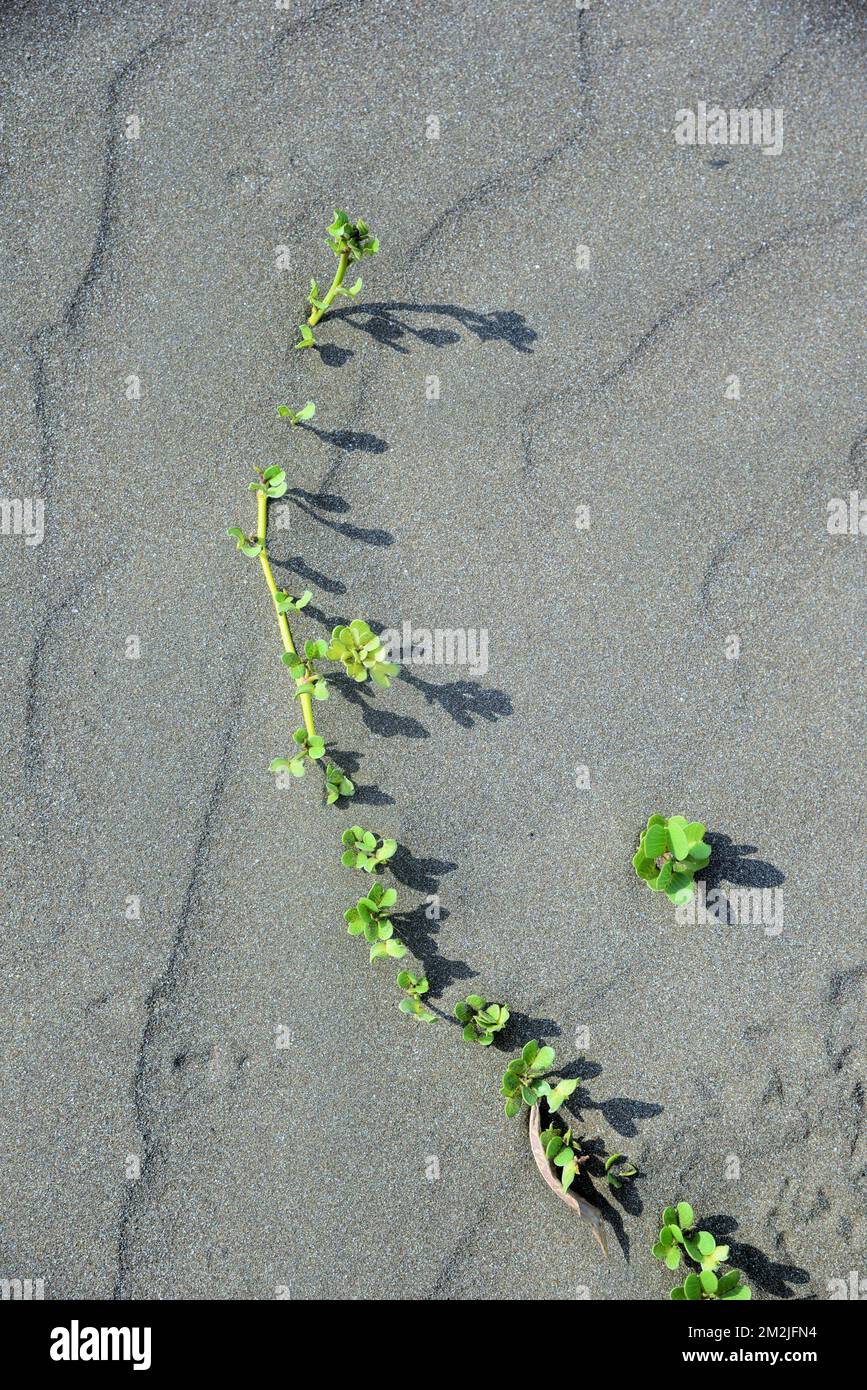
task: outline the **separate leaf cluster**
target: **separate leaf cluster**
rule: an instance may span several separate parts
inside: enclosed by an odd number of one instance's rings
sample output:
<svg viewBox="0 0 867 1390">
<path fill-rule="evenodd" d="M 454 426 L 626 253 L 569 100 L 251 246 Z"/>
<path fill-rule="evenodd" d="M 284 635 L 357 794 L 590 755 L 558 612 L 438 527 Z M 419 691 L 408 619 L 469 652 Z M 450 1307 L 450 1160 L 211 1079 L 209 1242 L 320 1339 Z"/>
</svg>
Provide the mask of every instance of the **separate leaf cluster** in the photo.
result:
<svg viewBox="0 0 867 1390">
<path fill-rule="evenodd" d="M 687 903 L 694 893 L 694 874 L 708 864 L 712 847 L 704 840 L 705 826 L 698 822 L 687 822 L 685 817 L 677 815 L 666 818 L 660 815 L 651 815 L 640 837 L 638 850 L 631 860 L 636 872 L 654 891 L 662 891 L 677 906 Z"/>
<path fill-rule="evenodd" d="M 429 982 L 425 976 L 418 976 L 408 970 L 402 970 L 397 977 L 397 984 L 405 993 L 407 997 L 401 1000 L 398 1007 L 404 1013 L 415 1018 L 419 1021 L 428 1023 L 436 1021 L 436 1015 L 424 1006 L 421 998 L 430 990 Z"/>
<path fill-rule="evenodd" d="M 455 1016 L 463 1025 L 463 1039 L 484 1046 L 489 1046 L 494 1042 L 495 1034 L 504 1028 L 510 1017 L 509 1010 L 505 1005 L 487 1002 L 479 995 L 468 995 L 465 999 L 455 1005 Z"/>
<path fill-rule="evenodd" d="M 269 499 L 278 499 L 285 495 L 288 486 L 285 471 L 278 466 L 271 466 L 263 471 L 256 469 L 260 481 L 248 484 L 250 489 L 265 496 Z"/>
<path fill-rule="evenodd" d="M 359 869 L 369 873 L 375 872 L 393 856 L 397 849 L 397 841 L 383 837 L 360 826 L 353 826 L 343 832 L 342 842 L 345 847 L 341 862 L 346 866 Z"/>
<path fill-rule="evenodd" d="M 285 405 L 278 405 L 276 408 L 278 416 L 289 420 L 290 425 L 296 426 L 314 417 L 316 413 L 316 406 L 312 400 L 308 400 L 303 406 L 296 411 Z"/>
<path fill-rule="evenodd" d="M 327 644 L 323 639 L 305 641 L 303 657 L 296 652 L 285 652 L 282 657 L 283 663 L 287 666 L 296 682 L 295 698 L 299 697 L 303 694 L 309 694 L 319 702 L 329 699 L 329 691 L 326 679 L 315 667 L 315 661 L 326 657 Z"/>
<path fill-rule="evenodd" d="M 732 1270 L 720 1277 L 717 1273 L 718 1267 L 728 1259 L 729 1245 L 718 1245 L 712 1233 L 695 1229 L 695 1217 L 693 1209 L 689 1203 L 682 1201 L 664 1209 L 659 1236 L 652 1253 L 672 1270 L 679 1269 L 682 1259 L 689 1258 L 699 1267 L 698 1273 L 692 1272 L 687 1275 L 682 1285 L 675 1288 L 670 1295 L 673 1300 L 743 1300 L 751 1298 L 751 1289 L 740 1281 L 740 1271 Z"/>
<path fill-rule="evenodd" d="M 327 230 L 327 240 L 336 257 L 346 255 L 351 260 L 355 262 L 379 252 L 379 240 L 371 235 L 368 226 L 364 220 L 359 217 L 354 224 L 346 213 L 340 210 L 335 210 L 334 217 Z"/>
<path fill-rule="evenodd" d="M 327 653 L 328 659 L 341 662 L 348 675 L 357 682 L 364 682 L 369 676 L 377 684 L 385 688 L 390 687 L 390 678 L 397 674 L 398 666 L 386 660 L 386 654 L 379 637 L 374 634 L 366 622 L 358 619 L 347 625 L 339 625 L 334 628 Z"/>
<path fill-rule="evenodd" d="M 579 1084 L 578 1080 L 562 1080 L 553 1088 L 544 1075 L 550 1071 L 555 1059 L 555 1050 L 549 1046 L 541 1046 L 535 1039 L 525 1045 L 520 1055 L 508 1063 L 501 1085 L 501 1092 L 505 1097 L 505 1114 L 510 1118 L 519 1113 L 523 1105 L 532 1106 L 539 1103 L 543 1096 L 547 1101 L 548 1109 L 551 1114 L 573 1093 Z"/>
</svg>

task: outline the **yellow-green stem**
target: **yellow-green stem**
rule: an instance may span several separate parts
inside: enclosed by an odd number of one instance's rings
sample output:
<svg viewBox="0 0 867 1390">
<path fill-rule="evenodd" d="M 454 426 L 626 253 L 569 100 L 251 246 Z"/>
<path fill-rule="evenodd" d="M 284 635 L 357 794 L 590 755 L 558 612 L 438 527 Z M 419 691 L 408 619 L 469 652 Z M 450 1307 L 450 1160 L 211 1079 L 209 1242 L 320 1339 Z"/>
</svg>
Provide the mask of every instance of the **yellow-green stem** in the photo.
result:
<svg viewBox="0 0 867 1390">
<path fill-rule="evenodd" d="M 332 303 L 342 283 L 349 261 L 349 252 L 344 252 L 340 256 L 336 273 L 329 290 L 321 301 L 321 308 L 313 308 L 307 321 L 309 326 L 315 326 Z"/>
<path fill-rule="evenodd" d="M 278 626 L 285 651 L 297 654 L 295 646 L 286 616 L 276 609 L 278 589 L 270 564 L 265 543 L 267 526 L 267 496 L 260 491 L 257 495 L 257 539 L 262 545 L 259 555 L 266 583 L 274 603 Z M 302 693 L 299 698 L 304 726 L 309 736 L 314 736 L 316 732 L 313 716 L 311 695 Z"/>
</svg>

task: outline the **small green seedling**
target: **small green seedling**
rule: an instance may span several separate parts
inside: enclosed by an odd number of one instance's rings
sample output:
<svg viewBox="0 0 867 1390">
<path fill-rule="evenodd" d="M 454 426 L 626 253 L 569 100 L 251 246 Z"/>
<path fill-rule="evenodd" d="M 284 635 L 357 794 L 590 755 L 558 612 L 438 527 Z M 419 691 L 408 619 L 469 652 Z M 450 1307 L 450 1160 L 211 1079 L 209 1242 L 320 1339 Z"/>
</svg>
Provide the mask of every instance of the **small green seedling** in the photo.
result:
<svg viewBox="0 0 867 1390">
<path fill-rule="evenodd" d="M 299 325 L 300 340 L 294 344 L 295 349 L 311 348 L 317 346 L 312 330 L 327 311 L 337 296 L 356 298 L 362 288 L 362 281 L 360 277 L 348 288 L 343 283 L 348 265 L 361 261 L 364 257 L 375 255 L 379 250 L 379 240 L 371 235 L 366 222 L 360 217 L 353 223 L 345 212 L 335 209 L 334 218 L 327 230 L 327 241 L 338 261 L 334 277 L 328 291 L 323 296 L 315 278 L 311 278 L 308 299 L 310 311 L 306 324 Z"/>
<path fill-rule="evenodd" d="M 342 843 L 346 847 L 341 857 L 343 865 L 372 873 L 394 856 L 397 849 L 397 842 L 391 839 L 386 839 L 360 826 L 355 826 L 343 831 Z"/>
<path fill-rule="evenodd" d="M 293 345 L 294 350 L 300 350 L 308 348 L 313 348 L 317 346 L 315 338 L 310 328 L 306 324 L 302 324 L 297 327 L 302 338 Z"/>
<path fill-rule="evenodd" d="M 235 539 L 237 550 L 250 557 L 257 557 L 263 548 L 263 543 L 256 537 L 247 536 L 240 527 L 227 528 L 227 535 Z"/>
<path fill-rule="evenodd" d="M 299 410 L 293 412 L 290 408 L 284 405 L 278 405 L 276 408 L 278 416 L 289 420 L 290 425 L 295 426 L 314 417 L 316 413 L 316 408 L 315 404 L 312 400 L 308 400 Z"/>
<path fill-rule="evenodd" d="M 256 470 L 260 481 L 248 484 L 250 489 L 265 496 L 270 499 L 278 499 L 286 494 L 288 484 L 284 470 L 277 466 L 271 466 L 263 471 L 257 468 Z"/>
<path fill-rule="evenodd" d="M 376 684 L 386 688 L 390 687 L 390 678 L 397 674 L 399 667 L 385 659 L 385 652 L 379 639 L 371 630 L 368 624 L 361 620 L 354 620 L 348 626 L 340 625 L 334 628 L 327 654 L 329 659 L 342 663 L 348 675 L 357 682 L 364 682 L 369 675 Z"/>
<path fill-rule="evenodd" d="M 541 1133 L 539 1137 L 548 1159 L 561 1170 L 561 1184 L 564 1191 L 568 1190 L 583 1163 L 587 1162 L 588 1156 L 580 1153 L 580 1143 L 573 1135 L 571 1127 L 563 1132 L 557 1125 L 553 1124 Z"/>
<path fill-rule="evenodd" d="M 289 772 L 296 777 L 303 777 L 307 760 L 316 761 L 324 756 L 325 748 L 324 739 L 317 735 L 309 735 L 305 729 L 299 728 L 293 734 L 293 740 L 297 746 L 297 752 L 290 758 L 275 758 L 269 766 L 269 771 L 273 773 Z"/>
<path fill-rule="evenodd" d="M 708 1269 L 699 1274 L 689 1273 L 682 1284 L 671 1290 L 670 1299 L 677 1301 L 709 1301 L 716 1300 L 727 1301 L 736 1300 L 740 1301 L 752 1299 L 752 1290 L 748 1285 L 742 1284 L 740 1271 L 733 1269 L 719 1277 Z"/>
<path fill-rule="evenodd" d="M 606 1181 L 613 1191 L 618 1191 L 623 1185 L 623 1181 L 636 1177 L 638 1169 L 622 1154 L 616 1153 L 607 1157 L 604 1164 L 604 1172 Z"/>
<path fill-rule="evenodd" d="M 336 803 L 340 797 L 348 798 L 353 796 L 355 792 L 355 785 L 351 780 L 340 768 L 333 764 L 329 764 L 326 770 L 326 804 L 331 805 Z"/>
<path fill-rule="evenodd" d="M 712 847 L 704 841 L 705 826 L 698 822 L 688 823 L 683 816 L 664 817 L 660 815 L 652 815 L 640 837 L 639 847 L 632 860 L 636 873 L 655 891 L 663 891 L 675 905 L 680 906 L 690 901 L 694 892 L 694 874 L 708 864 Z"/>
<path fill-rule="evenodd" d="M 510 1118 L 519 1113 L 524 1104 L 531 1107 L 546 1097 L 549 1112 L 554 1113 L 579 1085 L 578 1080 L 562 1080 L 553 1088 L 543 1075 L 551 1070 L 555 1057 L 554 1049 L 549 1046 L 541 1046 L 535 1041 L 530 1041 L 524 1047 L 520 1055 L 509 1062 L 501 1086 L 501 1092 L 505 1097 L 505 1113 Z"/>
<path fill-rule="evenodd" d="M 296 682 L 295 698 L 308 694 L 318 701 L 324 701 L 330 697 L 327 682 L 322 674 L 315 669 L 314 662 L 325 657 L 328 645 L 323 639 L 305 641 L 303 658 L 296 652 L 285 652 L 280 659 L 289 669 Z"/>
<path fill-rule="evenodd" d="M 402 1012 L 415 1018 L 419 1021 L 428 1023 L 436 1021 L 436 1015 L 424 1006 L 422 1002 L 422 996 L 428 992 L 430 987 L 427 978 L 423 976 L 419 977 L 411 972 L 404 970 L 397 975 L 397 985 L 409 996 L 401 1000 L 398 1007 Z"/>
<path fill-rule="evenodd" d="M 283 590 L 277 590 L 274 597 L 274 601 L 277 612 L 283 614 L 289 611 L 301 611 L 309 602 L 312 597 L 312 591 L 305 589 L 302 595 L 296 599 Z"/>
<path fill-rule="evenodd" d="M 510 1016 L 508 1008 L 504 1005 L 494 1003 L 489 1004 L 479 995 L 469 995 L 455 1006 L 455 1016 L 464 1025 L 463 1038 L 467 1041 L 474 1042 L 482 1046 L 492 1045 L 496 1033 L 504 1028 Z"/>
<path fill-rule="evenodd" d="M 406 954 L 406 947 L 393 936 L 394 928 L 388 914 L 398 898 L 394 888 L 384 889 L 380 883 L 374 883 L 368 895 L 358 900 L 356 907 L 348 909 L 344 914 L 349 935 L 363 935 L 371 945 L 370 960 L 385 957 L 399 958 Z"/>
</svg>

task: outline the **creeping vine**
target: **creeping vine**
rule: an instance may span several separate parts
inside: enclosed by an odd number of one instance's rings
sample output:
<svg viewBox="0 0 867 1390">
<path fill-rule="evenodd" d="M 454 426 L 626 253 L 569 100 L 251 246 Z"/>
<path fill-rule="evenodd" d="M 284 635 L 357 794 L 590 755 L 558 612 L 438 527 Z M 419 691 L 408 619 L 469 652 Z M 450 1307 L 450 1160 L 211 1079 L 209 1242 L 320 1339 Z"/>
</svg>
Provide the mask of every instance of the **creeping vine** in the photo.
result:
<svg viewBox="0 0 867 1390">
<path fill-rule="evenodd" d="M 331 691 L 321 663 L 334 662 L 348 679 L 389 687 L 398 670 L 369 624 L 359 618 L 334 627 L 329 642 L 317 637 L 297 644 L 287 615 L 301 615 L 313 595 L 307 588 L 296 597 L 277 587 L 267 548 L 268 503 L 285 496 L 288 486 L 284 469 L 274 466 L 259 471 L 250 486 L 257 496 L 256 526 L 252 534 L 234 526 L 227 530 L 244 556 L 258 559 L 272 603 L 283 648 L 282 660 L 292 679 L 303 725 L 292 732 L 292 749 L 270 761 L 269 772 L 298 779 L 324 758 L 327 744 L 315 725 L 314 706 L 327 702 Z M 507 1064 L 500 1088 L 507 1118 L 529 1109 L 531 1147 L 545 1182 L 590 1224 L 604 1251 L 606 1247 L 600 1210 L 569 1191 L 590 1157 L 582 1152 L 581 1137 L 553 1118 L 580 1083 L 574 1079 L 554 1079 L 554 1049 L 533 1039 Z M 391 868 L 398 842 L 379 832 L 355 824 L 342 832 L 342 863 L 368 876 L 369 889 L 343 912 L 348 933 L 366 941 L 370 961 L 401 960 L 409 952 L 394 921 L 398 890 L 384 887 L 378 876 Z M 632 862 L 638 875 L 678 906 L 692 895 L 694 874 L 706 867 L 712 849 L 704 840 L 704 825 L 684 817 L 653 815 L 649 819 Z M 672 1293 L 674 1300 L 707 1298 L 738 1299 L 750 1297 L 735 1271 L 718 1278 L 715 1271 L 729 1252 L 706 1232 L 694 1233 L 692 1208 L 684 1202 L 666 1210 L 654 1254 L 671 1269 L 679 1267 L 682 1249 L 700 1268 Z M 486 1049 L 509 1028 L 509 1006 L 474 993 L 456 1004 L 453 1018 L 434 1012 L 424 1000 L 431 989 L 422 964 L 418 973 L 402 967 L 396 977 L 402 1012 L 419 1023 L 432 1023 L 444 1018 L 460 1027 L 464 1041 Z M 326 237 L 338 263 L 330 287 L 321 295 L 315 278 L 310 280 L 309 312 L 295 349 L 317 347 L 312 331 L 339 296 L 355 298 L 363 287 L 360 277 L 348 288 L 343 284 L 348 266 L 380 251 L 364 220 L 337 210 Z M 639 1174 L 624 1154 L 604 1154 L 599 1175 L 614 1192 Z M 330 762 L 324 770 L 325 801 L 331 806 L 354 796 L 355 786 L 345 771 Z M 277 413 L 295 431 L 316 415 L 316 404 L 311 399 L 297 409 L 278 404 Z M 542 1103 L 548 1116 L 547 1128 L 541 1129 Z"/>
</svg>

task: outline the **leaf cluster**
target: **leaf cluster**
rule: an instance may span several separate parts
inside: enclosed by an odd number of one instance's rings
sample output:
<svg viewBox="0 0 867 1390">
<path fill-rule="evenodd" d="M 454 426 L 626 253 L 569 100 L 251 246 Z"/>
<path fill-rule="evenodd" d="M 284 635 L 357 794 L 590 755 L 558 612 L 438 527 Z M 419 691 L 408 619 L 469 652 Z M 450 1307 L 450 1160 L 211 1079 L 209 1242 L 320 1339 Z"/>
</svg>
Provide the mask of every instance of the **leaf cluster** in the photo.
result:
<svg viewBox="0 0 867 1390">
<path fill-rule="evenodd" d="M 502 1080 L 501 1092 L 505 1097 L 505 1113 L 510 1118 L 519 1113 L 523 1105 L 532 1106 L 539 1103 L 542 1098 L 546 1097 L 549 1113 L 554 1113 L 579 1085 L 579 1080 L 562 1080 L 553 1088 L 544 1075 L 549 1072 L 555 1059 L 555 1050 L 549 1046 L 541 1046 L 537 1041 L 530 1041 L 524 1047 L 520 1055 L 509 1062 Z"/>
<path fill-rule="evenodd" d="M 345 866 L 359 869 L 369 873 L 375 872 L 393 856 L 397 849 L 397 841 L 383 837 L 360 826 L 353 826 L 343 831 L 342 842 L 345 848 L 341 858 Z"/>
<path fill-rule="evenodd" d="M 654 891 L 663 891 L 674 904 L 679 906 L 689 901 L 694 893 L 694 874 L 708 864 L 712 847 L 704 840 L 705 826 L 698 822 L 688 823 L 683 816 L 664 817 L 660 815 L 651 815 L 645 830 L 641 832 L 638 850 L 631 860 L 636 872 Z"/>
<path fill-rule="evenodd" d="M 299 778 L 304 776 L 307 760 L 314 762 L 323 757 L 325 750 L 325 741 L 320 735 L 309 735 L 305 729 L 299 728 L 293 734 L 293 740 L 296 745 L 296 752 L 290 758 L 276 758 L 269 764 L 269 771 L 273 773 L 288 772 Z"/>
<path fill-rule="evenodd" d="M 505 1005 L 487 1002 L 479 995 L 469 995 L 463 1000 L 456 1004 L 454 1013 L 458 1020 L 464 1025 L 463 1034 L 464 1039 L 482 1046 L 489 1046 L 494 1042 L 495 1034 L 504 1028 L 510 1017 L 509 1010 Z"/>
<path fill-rule="evenodd" d="M 721 1276 L 717 1274 L 718 1267 L 728 1259 L 729 1245 L 718 1245 L 711 1232 L 695 1230 L 695 1217 L 693 1209 L 689 1203 L 682 1201 L 664 1209 L 659 1237 L 653 1247 L 653 1255 L 664 1262 L 669 1269 L 676 1270 L 680 1267 L 682 1259 L 689 1258 L 699 1267 L 698 1273 L 689 1272 L 682 1285 L 673 1289 L 670 1296 L 675 1300 L 743 1300 L 751 1298 L 751 1289 L 740 1281 L 740 1271 L 732 1270 Z"/>
<path fill-rule="evenodd" d="M 398 1007 L 404 1013 L 417 1019 L 418 1021 L 428 1023 L 436 1021 L 436 1014 L 425 1007 L 422 1001 L 423 996 L 430 990 L 429 982 L 425 976 L 418 976 L 408 970 L 402 970 L 397 977 L 397 984 L 403 990 L 407 997 L 401 1000 Z"/>
<path fill-rule="evenodd" d="M 397 674 L 398 666 L 385 659 L 385 652 L 378 636 L 373 633 L 367 623 L 357 619 L 346 625 L 339 625 L 334 628 L 327 652 L 328 659 L 341 662 L 348 675 L 357 682 L 363 682 L 370 676 L 375 683 L 385 688 L 390 687 L 390 678 Z"/>
</svg>

